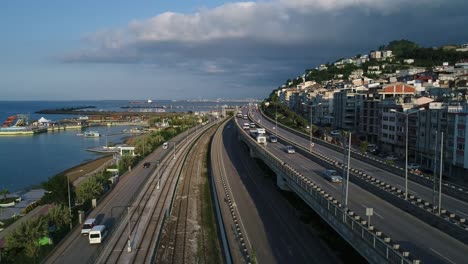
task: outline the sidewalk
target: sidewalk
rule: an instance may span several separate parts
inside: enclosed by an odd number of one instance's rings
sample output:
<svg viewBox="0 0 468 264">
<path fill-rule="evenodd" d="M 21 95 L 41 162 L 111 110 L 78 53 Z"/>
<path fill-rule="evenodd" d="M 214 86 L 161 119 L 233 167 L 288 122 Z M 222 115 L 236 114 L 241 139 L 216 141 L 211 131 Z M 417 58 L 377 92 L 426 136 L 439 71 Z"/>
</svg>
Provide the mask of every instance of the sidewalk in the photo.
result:
<svg viewBox="0 0 468 264">
<path fill-rule="evenodd" d="M 32 203 L 37 201 L 42 198 L 45 194 L 45 190 L 43 189 L 32 189 L 34 190 L 30 190 L 25 193 L 20 195 L 21 199 L 21 201 L 20 202 L 15 204 L 15 206 L 11 207 L 0 208 L 0 220 L 8 219 L 16 215 L 20 215 L 22 210 Z"/>
</svg>

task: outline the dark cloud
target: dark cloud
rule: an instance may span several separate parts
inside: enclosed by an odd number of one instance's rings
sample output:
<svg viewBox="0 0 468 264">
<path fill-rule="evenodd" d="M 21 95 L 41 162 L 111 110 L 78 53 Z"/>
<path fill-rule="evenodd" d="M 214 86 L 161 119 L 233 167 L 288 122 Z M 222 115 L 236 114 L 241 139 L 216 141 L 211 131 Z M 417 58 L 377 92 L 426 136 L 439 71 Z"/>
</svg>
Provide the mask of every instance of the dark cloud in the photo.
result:
<svg viewBox="0 0 468 264">
<path fill-rule="evenodd" d="M 267 95 L 271 89 L 283 83 L 285 79 L 301 74 L 306 69 L 328 61 L 333 61 L 339 58 L 366 52 L 392 40 L 405 38 L 415 41 L 425 46 L 468 42 L 468 32 L 465 27 L 468 23 L 468 1 L 386 0 L 281 0 L 269 2 L 255 3 L 249 2 L 228 4 L 212 9 L 203 10 L 194 14 L 163 13 L 151 19 L 132 22 L 125 28 L 97 32 L 86 37 L 89 48 L 72 52 L 63 56 L 62 61 L 72 63 L 147 64 L 166 69 L 182 74 L 189 72 L 207 80 L 223 82 L 227 89 L 222 93 L 227 95 L 236 93 L 240 90 L 248 92 L 254 84 L 266 90 L 256 93 Z"/>
</svg>

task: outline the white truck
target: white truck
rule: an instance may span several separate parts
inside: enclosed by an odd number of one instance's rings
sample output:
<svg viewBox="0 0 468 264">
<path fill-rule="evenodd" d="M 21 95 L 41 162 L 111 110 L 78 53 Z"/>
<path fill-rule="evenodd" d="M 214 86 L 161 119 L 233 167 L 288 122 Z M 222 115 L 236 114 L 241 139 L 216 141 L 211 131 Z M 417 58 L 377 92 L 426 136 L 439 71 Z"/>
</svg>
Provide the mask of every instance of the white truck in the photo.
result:
<svg viewBox="0 0 468 264">
<path fill-rule="evenodd" d="M 237 117 L 240 118 L 244 117 L 243 116 L 243 115 L 242 111 L 238 111 L 237 113 Z"/>
<path fill-rule="evenodd" d="M 258 129 L 250 129 L 250 135 L 258 142 L 256 143 L 263 144 L 267 144 L 267 139 L 264 129 L 260 128 L 256 128 Z"/>
</svg>

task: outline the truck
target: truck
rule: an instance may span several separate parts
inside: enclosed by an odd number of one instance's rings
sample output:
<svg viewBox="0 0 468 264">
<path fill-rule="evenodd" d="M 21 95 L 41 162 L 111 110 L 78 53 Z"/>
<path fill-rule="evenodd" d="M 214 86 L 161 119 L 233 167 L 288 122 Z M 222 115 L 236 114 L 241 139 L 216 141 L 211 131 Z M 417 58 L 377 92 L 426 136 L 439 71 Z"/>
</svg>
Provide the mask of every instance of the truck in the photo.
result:
<svg viewBox="0 0 468 264">
<path fill-rule="evenodd" d="M 260 133 L 262 132 L 261 128 L 259 132 L 259 129 L 250 129 L 250 131 L 249 131 L 252 138 L 253 138 L 258 142 L 256 143 L 263 144 L 267 144 L 267 138 L 265 133 Z"/>
<path fill-rule="evenodd" d="M 239 118 L 242 118 L 243 116 L 243 115 L 242 111 L 238 111 L 236 116 Z"/>
</svg>

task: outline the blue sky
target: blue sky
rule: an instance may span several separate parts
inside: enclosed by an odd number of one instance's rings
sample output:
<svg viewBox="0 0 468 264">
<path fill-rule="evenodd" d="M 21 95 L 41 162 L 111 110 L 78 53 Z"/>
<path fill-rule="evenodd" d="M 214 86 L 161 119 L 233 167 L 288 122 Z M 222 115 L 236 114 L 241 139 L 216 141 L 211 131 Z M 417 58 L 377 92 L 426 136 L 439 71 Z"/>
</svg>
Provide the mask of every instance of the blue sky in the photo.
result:
<svg viewBox="0 0 468 264">
<path fill-rule="evenodd" d="M 468 42 L 467 20 L 468 1 L 454 0 L 373 0 L 269 0 L 250 2 L 193 0 L 189 1 L 51 1 L 18 1 L 0 1 L 0 31 L 2 35 L 0 46 L 0 84 L 3 100 L 144 99 L 245 98 L 263 98 L 287 79 L 301 74 L 304 69 L 342 57 L 363 53 L 395 39 L 407 38 L 426 46 Z"/>
</svg>

